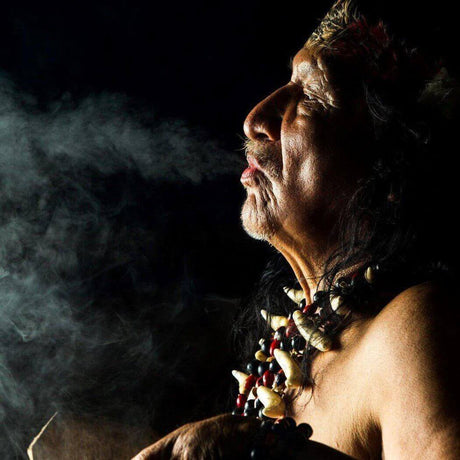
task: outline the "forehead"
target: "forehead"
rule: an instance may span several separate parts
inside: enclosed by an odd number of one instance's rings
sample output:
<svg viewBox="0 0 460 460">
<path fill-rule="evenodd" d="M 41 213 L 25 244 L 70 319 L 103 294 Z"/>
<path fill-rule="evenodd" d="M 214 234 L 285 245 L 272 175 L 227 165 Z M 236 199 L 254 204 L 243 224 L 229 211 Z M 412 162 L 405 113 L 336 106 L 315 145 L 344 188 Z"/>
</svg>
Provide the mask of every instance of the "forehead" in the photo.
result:
<svg viewBox="0 0 460 460">
<path fill-rule="evenodd" d="M 304 47 L 298 51 L 294 57 L 292 63 L 292 81 L 303 81 L 311 79 L 325 78 L 326 69 L 323 61 L 320 56 L 319 56 L 306 47 Z"/>
</svg>

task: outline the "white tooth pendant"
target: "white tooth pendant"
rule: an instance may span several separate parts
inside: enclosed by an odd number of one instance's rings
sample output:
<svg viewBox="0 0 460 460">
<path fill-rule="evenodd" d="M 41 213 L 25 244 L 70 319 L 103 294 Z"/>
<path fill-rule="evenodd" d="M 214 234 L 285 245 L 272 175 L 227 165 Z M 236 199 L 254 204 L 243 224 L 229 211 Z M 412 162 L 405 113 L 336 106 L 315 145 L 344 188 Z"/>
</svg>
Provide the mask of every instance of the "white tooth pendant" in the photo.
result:
<svg viewBox="0 0 460 460">
<path fill-rule="evenodd" d="M 293 314 L 293 318 L 296 325 L 300 333 L 304 338 L 306 342 L 321 351 L 327 351 L 331 349 L 332 345 L 332 340 L 314 327 L 310 325 L 305 323 L 303 319 L 303 315 L 300 310 L 296 310 Z"/>
<path fill-rule="evenodd" d="M 286 377 L 285 384 L 287 388 L 296 388 L 301 386 L 302 380 L 302 375 L 301 370 L 299 366 L 296 361 L 292 358 L 291 354 L 287 352 L 280 349 L 274 349 L 274 355 L 276 360 L 283 370 Z"/>
<path fill-rule="evenodd" d="M 375 275 L 374 270 L 370 265 L 365 271 L 364 276 L 366 280 L 369 284 L 373 284 L 375 281 Z"/>
<path fill-rule="evenodd" d="M 268 388 L 260 385 L 257 389 L 257 396 L 264 406 L 263 413 L 266 417 L 274 418 L 283 417 L 285 414 L 286 409 L 285 404 L 281 396 L 272 390 Z"/>
<path fill-rule="evenodd" d="M 336 296 L 332 295 L 330 296 L 330 300 L 331 308 L 335 311 L 336 311 L 343 305 L 344 301 L 343 297 L 341 296 Z"/>
<path fill-rule="evenodd" d="M 265 320 L 270 322 L 270 327 L 275 331 L 279 329 L 281 327 L 285 327 L 288 325 L 289 321 L 287 317 L 275 315 L 269 315 L 267 311 L 263 309 L 262 308 L 261 313 L 261 314 L 264 319 Z"/>
<path fill-rule="evenodd" d="M 330 303 L 331 307 L 337 314 L 342 315 L 342 316 L 347 314 L 350 310 L 344 305 L 344 298 L 341 296 L 337 296 L 331 295 L 330 298 Z"/>
<path fill-rule="evenodd" d="M 239 384 L 239 394 L 243 394 L 247 393 L 246 382 L 249 377 L 250 376 L 238 370 L 232 370 L 232 374 L 238 382 Z"/>
<path fill-rule="evenodd" d="M 306 297 L 303 290 L 296 290 L 292 288 L 287 287 L 283 287 L 283 290 L 292 301 L 298 304 L 302 300 Z"/>
</svg>

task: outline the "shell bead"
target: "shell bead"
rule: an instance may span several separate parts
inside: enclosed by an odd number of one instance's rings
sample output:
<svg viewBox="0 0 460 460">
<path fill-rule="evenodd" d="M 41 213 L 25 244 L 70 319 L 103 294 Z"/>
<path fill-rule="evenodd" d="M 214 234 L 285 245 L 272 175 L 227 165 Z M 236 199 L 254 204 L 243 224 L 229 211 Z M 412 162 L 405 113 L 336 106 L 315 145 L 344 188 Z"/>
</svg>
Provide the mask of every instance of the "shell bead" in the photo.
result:
<svg viewBox="0 0 460 460">
<path fill-rule="evenodd" d="M 261 351 L 263 350 L 259 350 L 255 353 L 255 357 L 258 361 L 265 362 L 267 360 L 267 356 Z"/>
</svg>

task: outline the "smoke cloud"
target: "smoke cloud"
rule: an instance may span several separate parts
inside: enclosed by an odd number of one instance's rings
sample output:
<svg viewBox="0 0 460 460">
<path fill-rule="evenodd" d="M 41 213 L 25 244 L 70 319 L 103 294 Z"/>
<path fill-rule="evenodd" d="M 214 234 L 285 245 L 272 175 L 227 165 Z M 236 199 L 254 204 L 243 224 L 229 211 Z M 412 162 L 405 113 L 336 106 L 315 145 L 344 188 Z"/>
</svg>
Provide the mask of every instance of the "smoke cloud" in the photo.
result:
<svg viewBox="0 0 460 460">
<path fill-rule="evenodd" d="M 194 418 L 223 407 L 209 402 L 226 393 L 226 385 L 215 376 L 228 366 L 226 333 L 236 302 L 212 294 L 213 287 L 205 288 L 208 263 L 214 261 L 211 248 L 236 245 L 235 227 L 226 226 L 229 218 L 225 205 L 234 198 L 233 184 L 242 164 L 238 156 L 219 147 L 217 143 L 178 120 L 157 121 L 152 113 L 140 112 L 122 95 L 102 94 L 75 101 L 69 95 L 43 109 L 32 97 L 17 90 L 5 74 L 0 77 L 0 426 L 1 458 L 25 458 L 25 448 L 48 418 L 57 411 L 75 414 L 97 414 L 130 424 L 149 423 L 159 432 L 171 429 L 183 417 Z"/>
</svg>

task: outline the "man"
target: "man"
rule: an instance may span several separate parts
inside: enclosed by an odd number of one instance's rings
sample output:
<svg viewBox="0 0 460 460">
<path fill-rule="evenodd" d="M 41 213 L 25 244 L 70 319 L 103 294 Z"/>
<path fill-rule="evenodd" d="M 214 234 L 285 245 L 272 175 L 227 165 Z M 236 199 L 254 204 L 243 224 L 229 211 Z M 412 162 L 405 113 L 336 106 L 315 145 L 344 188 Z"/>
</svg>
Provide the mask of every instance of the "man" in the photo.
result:
<svg viewBox="0 0 460 460">
<path fill-rule="evenodd" d="M 364 288 L 345 305 L 350 313 L 336 332 L 331 350 L 313 354 L 301 390 L 285 392 L 287 412 L 297 423 L 308 422 L 313 428 L 313 437 L 302 446 L 283 445 L 284 452 L 294 458 L 324 458 L 453 459 L 460 455 L 460 439 L 454 337 L 457 327 L 457 302 L 448 283 L 449 263 L 454 262 L 451 233 L 444 226 L 445 238 L 438 238 L 444 188 L 436 179 L 444 168 L 435 157 L 446 148 L 452 113 L 447 107 L 449 97 L 455 91 L 445 70 L 391 38 L 383 24 L 366 19 L 349 0 L 338 1 L 293 60 L 291 80 L 253 108 L 244 123 L 248 166 L 240 179 L 248 194 L 242 210 L 242 223 L 248 233 L 273 245 L 285 258 L 295 275 L 307 305 L 315 302 L 315 292 L 331 295 L 352 285 L 364 273 L 369 285 L 382 276 L 370 295 Z M 135 459 L 180 458 L 248 458 L 261 422 L 255 418 L 224 415 L 181 427 L 139 454 Z"/>
</svg>

